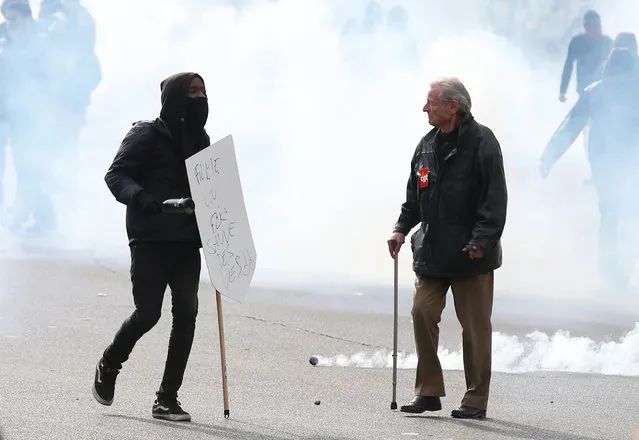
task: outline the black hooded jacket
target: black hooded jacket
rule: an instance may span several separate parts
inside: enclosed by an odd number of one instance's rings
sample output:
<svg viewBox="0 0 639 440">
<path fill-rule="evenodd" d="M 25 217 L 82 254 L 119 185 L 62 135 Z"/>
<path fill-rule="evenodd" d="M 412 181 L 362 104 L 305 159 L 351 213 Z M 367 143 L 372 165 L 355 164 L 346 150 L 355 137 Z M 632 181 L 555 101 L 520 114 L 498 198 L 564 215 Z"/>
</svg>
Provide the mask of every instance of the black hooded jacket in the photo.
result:
<svg viewBox="0 0 639 440">
<path fill-rule="evenodd" d="M 501 267 L 502 261 L 501 236 L 505 225 L 507 205 L 507 192 L 502 155 L 499 143 L 490 129 L 478 123 L 469 115 L 453 133 L 446 135 L 435 129 L 426 134 L 418 145 L 411 162 L 411 170 L 407 186 L 407 196 L 394 230 L 406 235 L 421 221 L 421 226 L 411 238 L 414 261 L 413 268 L 418 275 L 428 277 L 462 278 L 486 273 Z M 485 249 L 485 258 L 472 260 L 462 249 L 468 245 Z"/>
<path fill-rule="evenodd" d="M 160 117 L 152 121 L 142 121 L 135 123 L 122 142 L 113 162 L 105 177 L 106 184 L 117 200 L 127 206 L 126 219 L 127 232 L 130 242 L 141 241 L 190 242 L 202 246 L 195 216 L 168 214 L 161 213 L 161 203 L 167 199 L 191 197 L 185 163 L 185 159 L 210 145 L 210 139 L 204 130 L 191 130 L 184 124 L 188 95 L 188 87 L 193 78 L 199 76 L 195 73 L 181 73 L 168 78 L 162 82 L 162 108 Z"/>
</svg>

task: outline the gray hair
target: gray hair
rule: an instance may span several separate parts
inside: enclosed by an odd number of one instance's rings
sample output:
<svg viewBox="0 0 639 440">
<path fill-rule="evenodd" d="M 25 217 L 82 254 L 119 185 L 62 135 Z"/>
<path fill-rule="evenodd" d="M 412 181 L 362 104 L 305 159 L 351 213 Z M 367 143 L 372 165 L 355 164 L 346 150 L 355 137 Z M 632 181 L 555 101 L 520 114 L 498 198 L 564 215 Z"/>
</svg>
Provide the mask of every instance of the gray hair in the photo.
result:
<svg viewBox="0 0 639 440">
<path fill-rule="evenodd" d="M 457 101 L 459 105 L 459 112 L 460 116 L 465 116 L 471 112 L 472 102 L 469 94 L 463 83 L 457 77 L 447 77 L 438 79 L 430 83 L 431 88 L 437 87 L 441 88 L 441 98 L 443 102 Z"/>
</svg>

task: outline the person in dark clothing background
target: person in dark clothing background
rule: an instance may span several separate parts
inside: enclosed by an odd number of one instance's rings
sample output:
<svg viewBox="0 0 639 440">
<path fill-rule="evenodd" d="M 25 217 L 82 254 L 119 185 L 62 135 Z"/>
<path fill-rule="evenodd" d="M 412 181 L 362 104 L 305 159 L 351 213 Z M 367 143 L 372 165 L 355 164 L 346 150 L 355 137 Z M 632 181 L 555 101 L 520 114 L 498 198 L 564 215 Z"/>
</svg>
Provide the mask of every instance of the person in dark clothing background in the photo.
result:
<svg viewBox="0 0 639 440">
<path fill-rule="evenodd" d="M 50 148 L 55 150 L 63 170 L 58 179 L 67 181 L 69 191 L 77 192 L 76 178 L 77 180 L 79 138 L 82 129 L 86 124 L 88 109 L 91 103 L 92 95 L 102 80 L 101 66 L 95 50 L 96 40 L 96 24 L 90 12 L 77 0 L 43 0 L 38 18 L 41 27 L 47 35 L 47 48 L 50 62 L 48 66 L 49 75 L 54 79 L 49 86 L 49 92 L 56 98 L 56 109 L 57 129 L 51 133 Z"/>
<path fill-rule="evenodd" d="M 599 267 L 606 281 L 619 288 L 626 288 L 635 265 L 637 248 L 634 238 L 638 225 L 639 213 L 637 209 L 636 194 L 639 189 L 637 170 L 639 166 L 639 85 L 636 74 L 637 60 L 636 54 L 624 48 L 616 48 L 611 53 L 601 80 L 587 87 L 549 141 L 541 157 L 540 172 L 543 179 L 549 174 L 552 167 L 570 147 L 589 122 L 590 126 L 588 157 L 594 185 L 597 191 L 600 217 L 599 234 Z M 628 233 L 624 233 L 626 226 Z"/>
<path fill-rule="evenodd" d="M 639 56 L 639 50 L 637 40 L 635 34 L 630 32 L 621 32 L 616 37 L 613 44 L 613 48 L 624 48 L 628 50 L 635 56 Z"/>
<path fill-rule="evenodd" d="M 47 233 L 56 229 L 56 218 L 52 199 L 53 173 L 50 166 L 55 153 L 48 145 L 51 133 L 56 131 L 57 124 L 55 124 L 56 104 L 50 92 L 50 87 L 53 79 L 49 76 L 48 65 L 47 39 L 33 16 L 29 2 L 24 0 L 3 0 L 0 11 L 7 21 L 0 25 L 1 50 L 0 69 L 2 103 L 8 128 L 8 136 L 17 177 L 17 193 L 14 203 L 3 216 L 2 223 L 14 232 L 22 231 L 26 227 L 29 232 Z M 28 227 L 30 218 L 34 222 Z"/>
<path fill-rule="evenodd" d="M 460 407 L 451 412 L 454 418 L 482 418 L 486 416 L 490 385 L 492 334 L 491 318 L 493 301 L 494 271 L 502 266 L 501 236 L 506 222 L 507 192 L 501 149 L 499 143 L 490 129 L 476 122 L 471 113 L 471 99 L 464 85 L 454 77 L 433 82 L 423 111 L 428 113 L 429 122 L 434 128 L 421 139 L 412 158 L 404 205 L 388 244 L 391 257 L 396 258 L 407 234 L 421 222 L 419 229 L 412 235 L 413 267 L 416 277 L 412 313 L 418 361 L 415 384 L 415 399 L 400 409 L 404 412 L 415 413 L 441 410 L 440 397 L 445 395 L 442 370 L 437 353 L 439 340 L 439 325 L 448 290 L 452 288 L 456 312 L 463 329 L 463 356 L 467 390 Z"/>
<path fill-rule="evenodd" d="M 610 37 L 602 33 L 602 28 L 601 19 L 598 13 L 592 10 L 585 12 L 583 20 L 584 32 L 573 37 L 570 41 L 561 78 L 560 91 L 559 98 L 561 102 L 566 102 L 566 95 L 572 74 L 574 64 L 577 63 L 576 80 L 576 89 L 579 96 L 586 87 L 598 79 L 597 74 L 600 68 L 605 62 L 612 48 L 613 42 Z"/>
<path fill-rule="evenodd" d="M 28 0 L 1 0 L 0 9 L 5 20 L 0 25 L 0 116 L 5 127 L 0 127 L 0 156 L 0 173 L 4 173 L 3 154 L 10 148 L 17 179 L 15 202 L 1 213 L 1 225 L 16 234 L 27 233 L 52 234 L 59 232 L 54 200 L 59 196 L 77 193 L 79 139 L 92 95 L 101 79 L 100 65 L 94 49 L 96 36 L 94 20 L 88 10 L 82 6 L 79 0 L 43 0 L 36 19 Z"/>
<path fill-rule="evenodd" d="M 184 160 L 210 145 L 210 139 L 204 128 L 208 117 L 208 104 L 204 82 L 201 76 L 195 73 L 179 73 L 161 82 L 161 97 L 162 107 L 159 119 L 136 123 L 125 137 L 104 179 L 117 201 L 126 205 L 126 226 L 131 252 L 131 279 L 135 311 L 122 325 L 96 366 L 93 394 L 97 401 L 104 405 L 112 405 L 116 378 L 123 364 L 129 357 L 137 341 L 157 324 L 160 318 L 163 299 L 167 286 L 171 288 L 173 320 L 164 374 L 152 411 L 152 417 L 176 421 L 191 421 L 190 415 L 182 409 L 176 395 L 181 385 L 193 342 L 198 306 L 198 290 L 201 266 L 200 249 L 202 245 L 195 216 L 163 214 L 161 205 L 164 200 L 191 196 Z"/>
<path fill-rule="evenodd" d="M 391 50 L 386 56 L 391 65 L 408 66 L 413 69 L 416 69 L 419 63 L 419 53 L 418 46 L 409 31 L 408 26 L 409 15 L 407 10 L 401 5 L 396 5 L 391 8 L 386 17 L 387 30 L 387 35 L 385 39 L 390 45 Z"/>
<path fill-rule="evenodd" d="M 614 41 L 612 50 L 619 48 L 628 50 L 635 58 L 639 58 L 639 50 L 637 40 L 635 34 L 630 32 L 622 32 L 617 35 Z M 607 66 L 607 63 L 604 63 L 601 67 L 596 81 L 602 79 L 605 70 Z M 639 63 L 635 62 L 635 68 L 639 67 Z"/>
<path fill-rule="evenodd" d="M 382 6 L 376 1 L 371 1 L 367 4 L 365 12 L 365 16 L 361 25 L 360 32 L 367 34 L 372 34 L 376 33 L 383 23 L 384 17 L 384 12 Z"/>
<path fill-rule="evenodd" d="M 600 73 L 612 48 L 612 38 L 602 33 L 602 27 L 601 18 L 595 10 L 588 10 L 583 17 L 584 32 L 573 37 L 570 41 L 561 78 L 559 101 L 566 102 L 566 94 L 572 75 L 574 63 L 577 65 L 576 78 L 576 90 L 579 97 L 585 88 L 600 78 Z M 583 131 L 583 138 L 584 150 L 588 155 L 589 135 L 589 130 L 586 126 Z M 590 184 L 592 179 L 587 179 L 585 183 Z"/>
</svg>

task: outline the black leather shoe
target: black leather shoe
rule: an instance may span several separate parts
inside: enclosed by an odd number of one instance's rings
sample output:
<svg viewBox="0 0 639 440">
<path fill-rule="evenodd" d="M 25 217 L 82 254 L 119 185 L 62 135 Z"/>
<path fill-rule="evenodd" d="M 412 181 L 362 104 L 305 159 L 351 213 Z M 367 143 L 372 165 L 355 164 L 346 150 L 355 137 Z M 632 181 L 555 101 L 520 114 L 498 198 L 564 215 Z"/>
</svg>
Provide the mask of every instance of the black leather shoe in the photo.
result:
<svg viewBox="0 0 639 440">
<path fill-rule="evenodd" d="M 467 406 L 462 404 L 460 407 L 452 411 L 451 416 L 455 418 L 466 419 L 478 419 L 486 417 L 486 410 Z"/>
<path fill-rule="evenodd" d="M 425 411 L 438 411 L 442 409 L 441 401 L 439 397 L 420 396 L 416 396 L 409 404 L 401 406 L 400 411 L 410 413 L 422 413 Z"/>
</svg>

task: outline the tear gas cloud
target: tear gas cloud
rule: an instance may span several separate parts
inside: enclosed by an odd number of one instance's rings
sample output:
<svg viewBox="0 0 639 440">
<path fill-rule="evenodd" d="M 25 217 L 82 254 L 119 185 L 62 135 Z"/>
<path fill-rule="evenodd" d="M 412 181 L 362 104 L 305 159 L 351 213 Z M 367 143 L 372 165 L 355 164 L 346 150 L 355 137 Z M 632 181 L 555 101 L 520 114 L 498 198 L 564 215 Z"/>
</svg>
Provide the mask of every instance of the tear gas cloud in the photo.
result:
<svg viewBox="0 0 639 440">
<path fill-rule="evenodd" d="M 596 342 L 586 337 L 576 337 L 565 331 L 559 331 L 553 334 L 548 334 L 536 331 L 521 337 L 495 332 L 493 336 L 493 370 L 498 372 L 521 373 L 540 371 L 551 371 L 628 376 L 639 376 L 638 354 L 639 350 L 639 325 L 617 341 Z M 333 356 L 319 356 L 317 366 L 373 368 L 392 368 L 393 363 L 392 352 L 378 351 L 376 352 L 360 352 L 349 355 L 341 354 Z M 463 351 L 440 348 L 439 355 L 443 370 L 463 370 Z M 416 369 L 417 357 L 415 353 L 398 353 L 397 367 L 401 369 Z"/>
<path fill-rule="evenodd" d="M 496 280 L 498 290 L 506 294 L 590 298 L 597 295 L 596 244 L 598 217 L 595 190 L 582 184 L 589 174 L 580 138 L 545 181 L 538 176 L 538 159 L 547 141 L 576 98 L 572 80 L 568 104 L 560 104 L 557 99 L 564 48 L 556 60 L 532 55 L 488 28 L 487 2 L 472 0 L 441 2 L 420 0 L 379 2 L 385 12 L 398 3 L 409 11 L 408 31 L 418 47 L 418 65 L 399 62 L 384 22 L 377 36 L 358 37 L 349 43 L 340 40 L 340 27 L 348 18 L 362 19 L 367 1 L 307 0 L 261 0 L 232 2 L 89 0 L 84 2 L 97 20 L 97 48 L 104 79 L 94 94 L 87 125 L 82 134 L 78 192 L 57 200 L 65 246 L 87 248 L 102 258 L 113 257 L 128 265 L 123 206 L 114 201 L 102 179 L 125 133 L 136 120 L 154 118 L 159 112 L 159 82 L 176 71 L 194 70 L 204 75 L 212 107 L 207 128 L 214 142 L 230 133 L 234 135 L 245 199 L 258 254 L 255 283 L 281 282 L 306 286 L 321 282 L 391 283 L 392 265 L 385 246 L 403 201 L 411 156 L 420 138 L 430 129 L 422 109 L 430 81 L 442 75 L 457 75 L 470 90 L 475 118 L 494 130 L 503 148 L 509 191 L 509 214 L 503 239 L 504 265 Z M 598 7 L 606 33 L 614 37 L 619 31 L 632 31 L 639 18 L 639 9 L 629 0 Z M 400 255 L 401 283 L 412 283 L 409 246 Z M 7 179 L 16 179 L 10 170 Z"/>
</svg>

